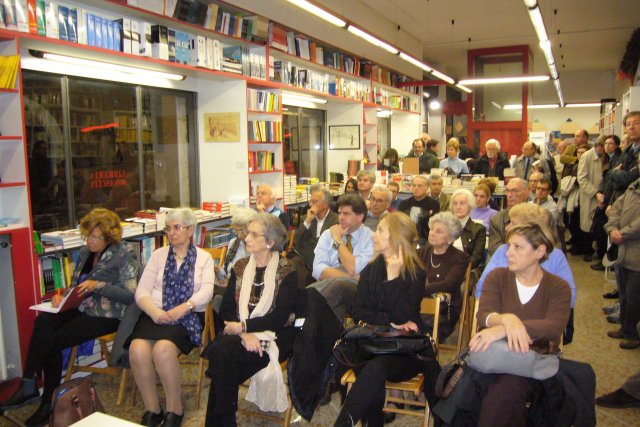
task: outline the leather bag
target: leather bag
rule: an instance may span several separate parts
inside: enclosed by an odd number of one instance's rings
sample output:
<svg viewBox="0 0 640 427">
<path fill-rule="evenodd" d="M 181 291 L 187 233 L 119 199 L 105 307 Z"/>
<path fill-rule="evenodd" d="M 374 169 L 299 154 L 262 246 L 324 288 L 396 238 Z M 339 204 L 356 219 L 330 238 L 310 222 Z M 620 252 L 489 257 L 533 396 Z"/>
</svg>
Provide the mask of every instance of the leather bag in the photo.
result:
<svg viewBox="0 0 640 427">
<path fill-rule="evenodd" d="M 436 381 L 435 390 L 436 396 L 443 399 L 447 399 L 455 389 L 463 375 L 469 368 L 467 364 L 467 357 L 469 350 L 468 348 L 462 350 L 458 356 L 451 362 L 443 367 Z"/>
<path fill-rule="evenodd" d="M 51 414 L 50 423 L 50 427 L 67 427 L 90 415 L 95 412 L 104 412 L 104 409 L 97 395 L 93 381 L 88 377 L 77 378 L 62 384 L 56 388 L 52 403 L 53 410 Z"/>
</svg>

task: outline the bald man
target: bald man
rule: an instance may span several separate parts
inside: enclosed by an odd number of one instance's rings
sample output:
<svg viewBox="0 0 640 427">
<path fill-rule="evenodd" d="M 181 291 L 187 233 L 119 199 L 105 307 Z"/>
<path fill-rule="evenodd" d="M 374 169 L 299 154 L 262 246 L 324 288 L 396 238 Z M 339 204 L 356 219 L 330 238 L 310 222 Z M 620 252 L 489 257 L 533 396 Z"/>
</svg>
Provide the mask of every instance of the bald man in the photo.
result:
<svg viewBox="0 0 640 427">
<path fill-rule="evenodd" d="M 515 164 L 516 176 L 526 181 L 529 178 L 530 174 L 536 170 L 541 170 L 545 176 L 545 177 L 550 178 L 550 173 L 548 164 L 545 160 L 541 158 L 537 152 L 538 148 L 532 141 L 527 141 L 523 144 L 522 151 L 522 155 L 517 159 Z"/>
</svg>

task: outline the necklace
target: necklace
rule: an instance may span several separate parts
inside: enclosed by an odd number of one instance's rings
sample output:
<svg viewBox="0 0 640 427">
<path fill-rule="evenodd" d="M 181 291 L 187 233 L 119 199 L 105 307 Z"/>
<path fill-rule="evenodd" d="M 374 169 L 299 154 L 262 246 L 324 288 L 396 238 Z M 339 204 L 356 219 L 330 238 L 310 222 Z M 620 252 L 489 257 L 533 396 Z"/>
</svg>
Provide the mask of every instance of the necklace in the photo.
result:
<svg viewBox="0 0 640 427">
<path fill-rule="evenodd" d="M 442 262 L 438 263 L 440 264 L 435 265 L 433 261 L 433 251 L 430 256 L 430 262 L 432 267 L 435 268 L 439 268 L 441 266 Z"/>
</svg>

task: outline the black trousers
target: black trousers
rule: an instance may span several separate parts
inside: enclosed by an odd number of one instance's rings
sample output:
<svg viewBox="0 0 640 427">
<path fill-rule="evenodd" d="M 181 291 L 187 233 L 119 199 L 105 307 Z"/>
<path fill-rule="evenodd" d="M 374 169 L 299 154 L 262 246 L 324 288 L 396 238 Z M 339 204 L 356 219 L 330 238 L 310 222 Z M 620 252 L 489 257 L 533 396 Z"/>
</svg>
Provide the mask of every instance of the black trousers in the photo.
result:
<svg viewBox="0 0 640 427">
<path fill-rule="evenodd" d="M 60 383 L 62 371 L 62 350 L 66 348 L 81 344 L 91 339 L 117 331 L 120 319 L 88 316 L 75 309 L 56 314 L 46 313 L 40 313 L 36 319 L 34 329 L 30 341 L 24 373 L 24 378 L 33 378 L 43 372 L 44 382 L 44 390 L 42 398 L 44 402 L 51 402 L 54 390 Z"/>
<path fill-rule="evenodd" d="M 640 272 L 631 270 L 620 266 L 616 266 L 616 280 L 619 291 L 620 313 L 620 318 L 622 325 L 622 330 L 623 336 L 627 339 L 631 339 L 635 340 L 640 339 L 636 326 L 640 320 Z"/>
<path fill-rule="evenodd" d="M 489 387 L 482 403 L 478 427 L 495 427 L 528 426 L 529 410 L 526 404 L 534 399 L 534 390 L 529 381 L 525 378 L 509 374 L 503 374 L 496 379 Z"/>
<path fill-rule="evenodd" d="M 414 378 L 423 368 L 423 362 L 415 358 L 406 356 L 391 355 L 389 356 L 379 356 L 369 361 L 363 367 L 356 369 L 357 377 L 346 398 L 345 403 L 338 417 L 336 425 L 348 425 L 345 421 L 349 420 L 355 425 L 358 421 L 362 421 L 370 427 L 383 426 L 384 422 L 382 409 L 384 405 L 385 395 L 385 381 L 399 382 Z"/>
</svg>

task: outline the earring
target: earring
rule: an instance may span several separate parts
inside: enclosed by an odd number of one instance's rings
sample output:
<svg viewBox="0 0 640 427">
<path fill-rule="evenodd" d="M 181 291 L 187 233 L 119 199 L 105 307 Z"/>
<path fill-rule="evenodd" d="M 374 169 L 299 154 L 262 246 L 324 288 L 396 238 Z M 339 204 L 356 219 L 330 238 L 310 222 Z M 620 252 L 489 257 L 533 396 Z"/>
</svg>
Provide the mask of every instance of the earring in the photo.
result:
<svg viewBox="0 0 640 427">
<path fill-rule="evenodd" d="M 270 245 L 266 245 L 267 249 L 268 248 L 272 247 Z"/>
</svg>

